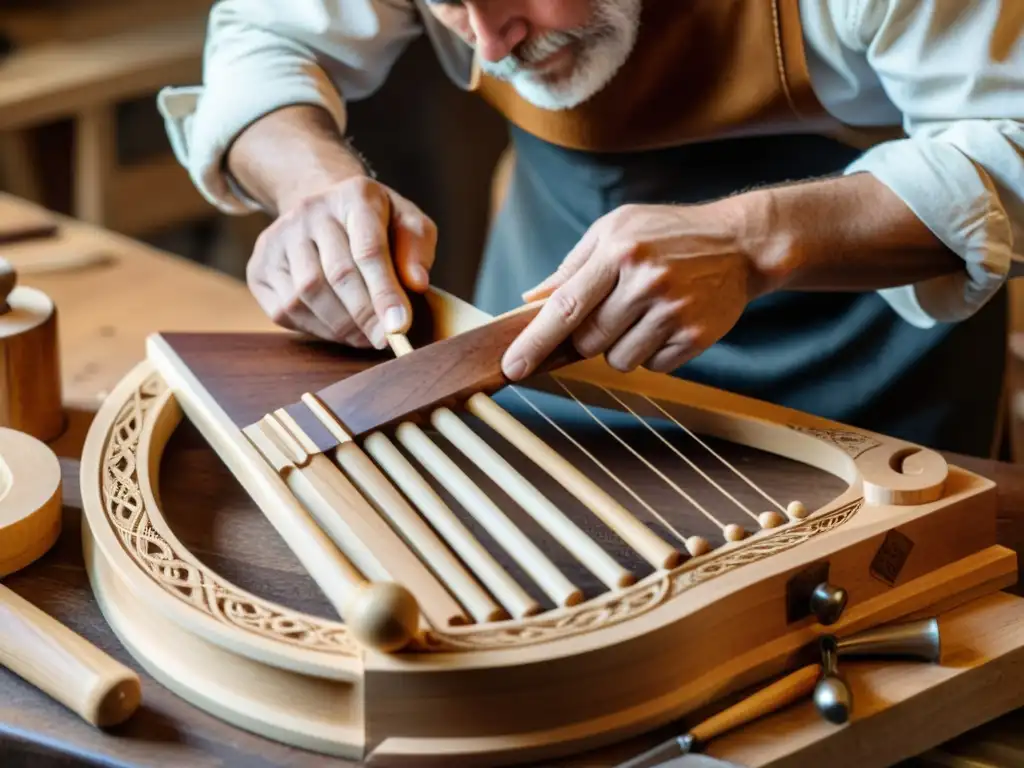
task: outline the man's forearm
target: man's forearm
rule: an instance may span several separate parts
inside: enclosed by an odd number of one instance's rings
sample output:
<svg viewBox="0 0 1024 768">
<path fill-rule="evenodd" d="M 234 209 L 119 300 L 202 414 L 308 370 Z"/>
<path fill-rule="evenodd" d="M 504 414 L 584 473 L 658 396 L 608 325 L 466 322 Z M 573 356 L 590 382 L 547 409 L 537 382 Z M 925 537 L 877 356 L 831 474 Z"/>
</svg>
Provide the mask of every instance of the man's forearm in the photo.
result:
<svg viewBox="0 0 1024 768">
<path fill-rule="evenodd" d="M 252 124 L 233 142 L 226 159 L 227 169 L 236 183 L 269 212 L 278 213 L 288 210 L 304 197 L 320 192 L 346 179 L 367 174 L 361 160 L 348 147 L 329 114 L 319 106 L 297 105 L 283 108 L 267 115 Z"/>
<path fill-rule="evenodd" d="M 755 191 L 733 199 L 744 202 L 743 222 L 755 267 L 772 287 L 803 290 L 867 291 L 905 285 L 964 269 L 964 261 L 947 248 L 890 189 L 869 174 L 860 174 Z"/>
</svg>

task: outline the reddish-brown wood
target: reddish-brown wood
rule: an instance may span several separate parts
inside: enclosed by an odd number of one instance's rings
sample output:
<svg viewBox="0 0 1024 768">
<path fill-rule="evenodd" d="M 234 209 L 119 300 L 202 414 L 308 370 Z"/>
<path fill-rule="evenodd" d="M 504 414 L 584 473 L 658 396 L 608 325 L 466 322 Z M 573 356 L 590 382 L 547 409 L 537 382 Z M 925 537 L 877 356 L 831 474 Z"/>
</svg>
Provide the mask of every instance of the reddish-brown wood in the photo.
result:
<svg viewBox="0 0 1024 768">
<path fill-rule="evenodd" d="M 304 393 L 315 393 L 354 437 L 403 420 L 412 420 L 440 405 L 455 406 L 475 392 L 493 393 L 509 383 L 501 372 L 501 358 L 505 350 L 539 310 L 533 307 L 500 317 L 486 325 L 429 345 L 417 347 L 412 353 L 395 359 L 390 352 L 364 351 L 283 334 L 161 333 L 162 337 L 239 428 L 254 423 L 271 411 L 284 407 L 323 451 L 337 443 L 300 400 Z M 537 372 L 549 371 L 580 359 L 569 344 L 561 347 Z"/>
<path fill-rule="evenodd" d="M 426 413 L 438 406 L 457 407 L 473 393 L 494 393 L 510 383 L 501 371 L 501 360 L 505 351 L 540 310 L 535 306 L 502 316 L 483 326 L 415 350 L 411 353 L 388 361 L 316 392 L 321 401 L 337 416 L 349 433 L 356 436 Z M 545 361 L 538 372 L 553 370 L 580 359 L 569 345 L 564 345 Z"/>
<path fill-rule="evenodd" d="M 298 399 L 306 392 L 313 391 L 360 372 L 391 358 L 391 353 L 372 350 L 359 350 L 285 333 L 234 333 L 177 332 L 159 334 L 239 428 L 255 422 L 273 410 Z"/>
</svg>

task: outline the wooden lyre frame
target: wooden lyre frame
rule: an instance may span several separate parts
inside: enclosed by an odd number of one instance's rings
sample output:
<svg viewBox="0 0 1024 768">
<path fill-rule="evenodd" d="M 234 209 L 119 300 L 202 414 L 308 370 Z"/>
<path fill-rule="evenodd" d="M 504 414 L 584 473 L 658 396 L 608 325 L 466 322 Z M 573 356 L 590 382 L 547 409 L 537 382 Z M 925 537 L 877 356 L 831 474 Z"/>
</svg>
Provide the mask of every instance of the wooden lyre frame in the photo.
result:
<svg viewBox="0 0 1024 768">
<path fill-rule="evenodd" d="M 499 765 L 553 759 L 641 734 L 791 668 L 798 654 L 824 632 L 842 635 L 925 611 L 945 609 L 1016 582 L 1016 556 L 996 543 L 996 500 L 993 482 L 951 465 L 933 451 L 817 417 L 642 370 L 622 375 L 598 359 L 571 363 L 537 380 L 595 388 L 636 401 L 698 435 L 748 446 L 816 467 L 841 479 L 847 488 L 823 505 L 782 504 L 755 517 L 757 531 L 721 525 L 720 540 L 666 538 L 620 514 L 558 455 L 532 453 L 543 448 L 525 429 L 503 431 L 542 473 L 578 495 L 647 563 L 650 572 L 638 578 L 605 557 L 600 541 L 582 535 L 517 475 L 501 481 L 603 584 L 589 597 L 533 555 L 530 542 L 495 511 L 489 523 L 551 599 L 545 608 L 521 589 L 416 478 L 422 474 L 370 420 L 346 434 L 316 396 L 301 399 L 331 438 L 325 451 L 282 401 L 258 420 L 239 426 L 165 335 L 151 337 L 147 357 L 112 391 L 90 430 L 82 464 L 85 551 L 92 583 L 106 618 L 128 649 L 165 685 L 198 706 L 241 727 L 289 744 L 381 765 Z M 248 492 L 345 620 L 307 615 L 246 592 L 213 571 L 181 544 L 161 510 L 159 469 L 164 448 L 183 416 L 189 418 Z M 499 428 L 508 420 L 490 397 L 455 387 L 453 402 L 413 404 L 391 433 L 440 476 L 459 473 L 430 450 L 430 425 L 451 436 L 468 431 L 462 416 L 467 411 Z M 500 321 L 440 291 L 429 292 L 432 339 L 452 344 L 499 327 Z M 826 627 L 806 608 L 809 591 L 824 581 L 844 589 L 849 599 L 838 621 Z M 260 363 L 238 359 L 237 387 Z M 373 410 L 373 392 L 367 398 L 351 420 Z M 473 487 L 455 492 L 473 502 Z"/>
</svg>

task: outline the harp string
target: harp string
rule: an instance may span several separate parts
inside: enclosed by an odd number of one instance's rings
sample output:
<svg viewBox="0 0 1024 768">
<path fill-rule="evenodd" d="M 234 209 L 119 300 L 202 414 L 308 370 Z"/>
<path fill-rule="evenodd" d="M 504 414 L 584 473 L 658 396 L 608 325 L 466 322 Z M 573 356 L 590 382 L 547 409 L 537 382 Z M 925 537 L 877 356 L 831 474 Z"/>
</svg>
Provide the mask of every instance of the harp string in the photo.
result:
<svg viewBox="0 0 1024 768">
<path fill-rule="evenodd" d="M 730 462 L 720 455 L 690 429 L 682 423 L 659 403 L 646 395 L 640 395 L 651 405 L 656 408 L 677 426 L 734 474 L 758 493 L 781 512 L 786 513 L 786 508 L 779 502 L 749 478 Z"/>
<path fill-rule="evenodd" d="M 625 440 L 614 430 L 608 425 L 563 382 L 557 376 L 550 377 L 567 393 L 583 411 L 621 445 L 671 488 L 675 492 L 721 530 L 725 530 L 727 526 L 716 518 L 714 514 L 707 509 Z M 645 424 L 644 419 L 639 420 Z M 634 417 L 639 418 L 634 412 Z"/>
<path fill-rule="evenodd" d="M 781 513 L 769 512 L 758 515 L 726 489 L 660 432 L 642 415 L 611 390 L 602 385 L 597 385 L 598 389 L 621 406 L 631 417 L 649 431 L 709 484 L 762 527 L 774 527 L 782 523 L 786 516 L 795 517 L 796 508 L 788 509 L 704 441 L 659 403 L 646 395 L 641 395 L 645 401 L 666 417 L 672 424 L 690 437 L 704 450 L 728 470 L 771 504 Z M 747 535 L 740 526 L 726 525 L 619 435 L 576 395 L 560 377 L 552 376 L 561 388 L 588 416 L 674 491 L 723 532 L 728 540 L 736 540 Z M 609 468 L 576 440 L 538 405 L 526 397 L 518 387 L 509 386 L 514 393 L 644 508 L 672 534 L 692 548 L 694 544 L 703 549 L 696 536 L 687 538 Z"/>
<path fill-rule="evenodd" d="M 681 542 L 685 543 L 687 537 L 658 512 L 630 486 L 598 458 L 574 438 L 561 426 L 538 406 L 529 399 L 515 386 L 507 387 L 513 392 L 562 436 L 589 459 L 612 480 L 616 483 L 650 514 L 656 519 Z"/>
</svg>

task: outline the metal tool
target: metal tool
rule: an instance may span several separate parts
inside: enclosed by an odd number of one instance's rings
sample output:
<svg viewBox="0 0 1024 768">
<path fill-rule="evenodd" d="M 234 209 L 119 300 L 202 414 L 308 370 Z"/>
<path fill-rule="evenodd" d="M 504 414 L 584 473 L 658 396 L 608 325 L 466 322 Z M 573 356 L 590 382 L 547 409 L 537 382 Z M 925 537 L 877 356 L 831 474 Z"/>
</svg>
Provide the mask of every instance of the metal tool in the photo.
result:
<svg viewBox="0 0 1024 768">
<path fill-rule="evenodd" d="M 822 671 L 820 664 L 812 664 L 801 668 L 697 725 L 684 735 L 673 738 L 620 765 L 616 768 L 654 768 L 674 759 L 700 749 L 702 745 L 714 738 L 783 707 L 809 695 Z"/>
<path fill-rule="evenodd" d="M 826 582 L 818 585 L 813 591 L 810 597 L 810 610 L 822 625 L 828 626 L 839 620 L 848 602 L 848 594 L 845 589 L 833 585 Z"/>
<path fill-rule="evenodd" d="M 864 631 L 837 641 L 837 652 L 840 657 L 903 658 L 934 663 L 939 663 L 941 656 L 941 640 L 938 621 L 935 617 L 921 620 L 882 626 Z"/>
<path fill-rule="evenodd" d="M 626 762 L 619 764 L 616 768 L 680 768 L 687 763 L 679 758 L 693 755 L 709 740 L 782 708 L 813 692 L 813 701 L 820 714 L 830 722 L 841 725 L 849 720 L 853 704 L 853 695 L 839 672 L 838 661 L 840 657 L 878 658 L 902 658 L 937 663 L 942 655 L 938 621 L 934 618 L 874 627 L 841 639 L 829 633 L 820 637 L 816 646 L 822 662 L 806 666 L 768 686 L 735 705 L 709 718 L 685 734 L 668 740 Z M 846 591 L 822 583 L 813 591 L 811 609 L 822 624 L 835 623 L 846 605 Z"/>
<path fill-rule="evenodd" d="M 837 724 L 842 724 L 848 721 L 853 704 L 852 695 L 845 681 L 840 677 L 838 669 L 838 643 L 833 635 L 825 635 L 820 640 L 823 674 L 814 689 L 814 703 L 820 714 L 828 721 Z"/>
<path fill-rule="evenodd" d="M 932 663 L 938 663 L 941 657 L 941 638 L 937 619 L 933 618 L 887 625 L 866 630 L 844 638 L 838 638 L 833 635 L 822 636 L 819 641 L 824 674 L 815 689 L 814 700 L 816 707 L 825 719 L 837 724 L 842 724 L 848 721 L 853 705 L 853 698 L 850 689 L 839 673 L 837 660 L 842 657 L 910 659 Z"/>
</svg>

